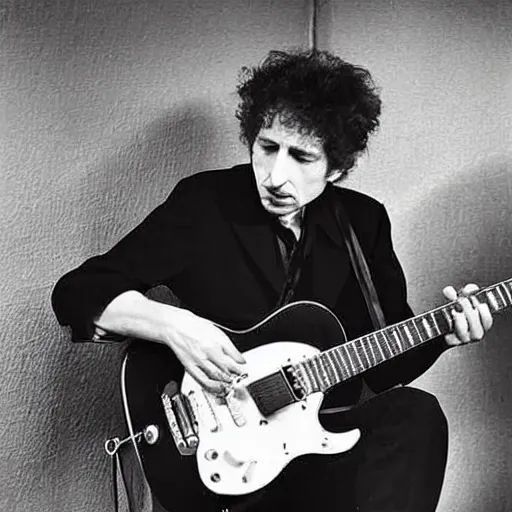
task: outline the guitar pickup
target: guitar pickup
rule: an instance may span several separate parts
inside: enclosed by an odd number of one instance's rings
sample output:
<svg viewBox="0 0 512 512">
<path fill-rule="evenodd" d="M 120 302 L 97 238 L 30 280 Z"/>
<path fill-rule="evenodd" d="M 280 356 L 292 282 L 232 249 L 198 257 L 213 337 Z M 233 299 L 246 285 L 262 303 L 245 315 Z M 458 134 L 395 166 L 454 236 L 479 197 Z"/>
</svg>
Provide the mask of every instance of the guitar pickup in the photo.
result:
<svg viewBox="0 0 512 512">
<path fill-rule="evenodd" d="M 178 392 L 178 386 L 176 382 L 170 381 L 165 387 L 161 397 L 166 417 L 172 437 L 178 450 L 181 455 L 191 455 L 195 454 L 199 441 L 197 433 L 197 421 L 192 407 L 187 398 Z"/>
</svg>

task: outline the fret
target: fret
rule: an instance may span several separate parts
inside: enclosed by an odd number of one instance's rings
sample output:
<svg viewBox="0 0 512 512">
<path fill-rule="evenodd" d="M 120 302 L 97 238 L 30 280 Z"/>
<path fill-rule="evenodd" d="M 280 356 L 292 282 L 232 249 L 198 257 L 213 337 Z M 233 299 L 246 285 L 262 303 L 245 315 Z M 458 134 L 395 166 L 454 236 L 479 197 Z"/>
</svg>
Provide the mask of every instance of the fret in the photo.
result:
<svg viewBox="0 0 512 512">
<path fill-rule="evenodd" d="M 317 356 L 316 355 L 310 360 L 311 364 L 310 366 L 312 377 L 313 377 L 313 381 L 317 389 L 322 389 L 322 382 L 320 374 L 318 373 L 318 369 L 315 363 L 317 361 L 315 361 Z"/>
<path fill-rule="evenodd" d="M 310 383 L 312 389 L 316 390 L 318 387 L 312 368 L 312 363 L 311 359 L 310 359 L 302 363 L 307 376 L 307 379 Z"/>
<path fill-rule="evenodd" d="M 317 389 L 321 390 L 324 388 L 322 376 L 319 370 L 319 368 L 317 362 L 317 355 L 314 355 L 312 359 L 312 363 L 311 367 Z"/>
<path fill-rule="evenodd" d="M 306 389 L 308 389 L 310 394 L 312 392 L 314 388 L 314 384 L 304 364 L 300 363 L 300 373 L 302 376 L 303 381 L 305 385 Z"/>
<path fill-rule="evenodd" d="M 496 289 L 498 293 L 499 297 L 501 300 L 503 304 L 503 306 L 504 308 L 507 304 L 506 300 L 502 292 L 499 287 L 496 287 Z"/>
<path fill-rule="evenodd" d="M 502 304 L 500 300 L 501 298 L 499 294 L 499 293 L 496 292 L 496 288 L 492 290 L 490 290 L 490 291 L 496 300 L 497 305 L 499 310 L 506 305 L 505 304 L 504 302 L 502 306 Z"/>
<path fill-rule="evenodd" d="M 403 326 L 404 331 L 409 342 L 411 346 L 414 346 L 414 340 L 410 331 L 406 323 Z"/>
<path fill-rule="evenodd" d="M 346 376 L 341 359 L 341 358 L 338 353 L 338 348 L 333 348 L 328 351 L 332 356 L 334 360 L 334 363 L 337 369 L 337 371 L 340 377 L 340 380 L 345 380 Z"/>
<path fill-rule="evenodd" d="M 415 345 L 421 344 L 422 340 L 426 338 L 426 333 L 424 329 L 420 318 L 413 318 L 409 320 L 414 326 L 413 337 L 414 335 L 414 341 Z"/>
<path fill-rule="evenodd" d="M 421 342 L 424 337 L 419 330 L 418 326 L 415 319 L 411 319 L 409 323 L 412 323 L 416 331 L 418 336 L 418 340 L 414 342 L 415 345 Z"/>
<path fill-rule="evenodd" d="M 444 324 L 445 325 L 441 324 L 444 333 L 452 332 L 454 328 L 454 322 L 453 315 L 454 311 L 453 306 L 448 307 L 444 307 L 439 311 L 438 318 L 444 320 Z"/>
<path fill-rule="evenodd" d="M 334 377 L 333 382 L 338 382 L 340 381 L 342 377 L 341 372 L 338 371 L 338 368 L 334 357 L 331 351 L 326 351 L 328 352 L 325 352 L 328 363 L 331 369 L 332 373 Z"/>
<path fill-rule="evenodd" d="M 405 330 L 405 328 L 406 324 L 399 324 L 395 327 L 397 328 L 397 333 L 401 340 L 404 352 L 406 349 L 407 351 L 408 341 L 407 334 Z M 403 327 L 402 328 L 402 329 L 399 328 Z"/>
<path fill-rule="evenodd" d="M 359 355 L 359 351 L 357 346 L 356 345 L 354 341 L 352 344 L 355 354 L 360 367 L 364 370 L 365 366 L 362 361 Z"/>
<path fill-rule="evenodd" d="M 338 370 L 333 354 L 330 352 L 326 352 L 327 364 L 328 369 L 330 369 L 331 377 L 332 382 L 335 383 L 339 382 L 341 376 Z"/>
<path fill-rule="evenodd" d="M 384 340 L 384 344 L 387 348 L 389 352 L 391 357 L 395 356 L 393 351 L 386 335 L 385 332 L 381 331 L 377 333 L 374 334 L 379 342 L 379 335 L 380 333 L 380 338 L 383 338 Z"/>
<path fill-rule="evenodd" d="M 449 331 L 451 331 L 453 328 L 453 320 L 449 313 L 448 312 L 447 308 L 442 308 L 441 311 L 447 323 Z"/>
<path fill-rule="evenodd" d="M 321 388 L 325 387 L 321 384 L 327 384 L 328 386 L 328 378 L 324 368 L 320 363 L 321 363 L 320 359 L 318 355 L 315 355 L 313 358 L 314 363 L 314 367 L 317 373 L 320 385 L 320 389 Z"/>
<path fill-rule="evenodd" d="M 508 300 L 508 305 L 512 305 L 512 295 L 505 283 L 503 283 L 498 286 L 502 286 L 507 296 Z"/>
<path fill-rule="evenodd" d="M 327 381 L 330 385 L 334 385 L 337 381 L 337 377 L 334 369 L 327 355 L 325 358 L 323 353 L 322 352 L 319 356 L 320 360 L 321 363 L 325 373 L 327 376 Z"/>
<path fill-rule="evenodd" d="M 321 380 L 323 384 L 324 384 L 328 387 L 331 383 L 330 382 L 330 378 L 328 374 L 326 365 L 323 362 L 323 360 L 321 354 L 318 354 L 315 358 L 318 369 L 321 376 Z"/>
<path fill-rule="evenodd" d="M 352 376 L 351 375 L 350 370 L 346 362 L 344 357 L 342 357 L 341 350 L 343 346 L 343 345 L 335 349 L 335 355 L 339 360 L 340 365 L 342 369 L 344 369 L 346 377 Z"/>
<path fill-rule="evenodd" d="M 416 345 L 417 345 L 422 342 L 425 338 L 425 334 L 423 334 L 420 330 L 420 328 L 418 322 L 419 318 L 412 318 L 411 321 L 418 334 L 418 338 L 416 341 Z"/>
<path fill-rule="evenodd" d="M 399 348 L 400 352 L 403 352 L 403 347 L 400 338 L 397 333 L 396 329 L 392 329 L 392 334 L 395 338 L 397 344 Z"/>
<path fill-rule="evenodd" d="M 426 333 L 428 338 L 433 338 L 434 336 L 431 328 L 426 318 L 424 316 L 421 323 Z"/>
<path fill-rule="evenodd" d="M 374 336 L 375 341 L 376 339 L 377 348 L 378 348 L 382 358 L 382 361 L 385 361 L 387 359 L 384 353 L 377 337 Z"/>
<path fill-rule="evenodd" d="M 357 373 L 357 368 L 354 361 L 350 350 L 351 342 L 349 341 L 343 345 L 343 347 L 347 364 L 349 369 L 349 374 L 352 375 L 356 375 Z"/>
<path fill-rule="evenodd" d="M 354 364 L 354 362 L 350 354 L 349 347 L 349 343 L 344 344 L 344 349 L 346 356 L 349 365 L 350 375 L 356 375 L 357 373 L 356 368 Z"/>
<path fill-rule="evenodd" d="M 370 351 L 372 355 L 375 362 L 374 364 L 376 365 L 378 362 L 377 358 L 373 349 L 373 343 L 371 343 L 371 340 L 368 336 L 366 339 L 368 342 L 369 348 L 370 346 Z"/>
<path fill-rule="evenodd" d="M 350 363 L 352 371 L 353 372 L 352 375 L 356 375 L 358 373 L 357 368 L 355 365 L 354 360 L 350 352 L 350 347 L 352 346 L 351 342 L 349 342 L 344 345 L 346 350 L 347 356 L 348 354 L 348 359 Z"/>
<path fill-rule="evenodd" d="M 432 310 L 432 312 L 430 312 L 430 317 L 431 315 L 432 322 L 435 328 L 438 332 L 438 335 L 441 335 L 442 333 L 442 332 L 439 326 L 435 316 L 435 314 Z"/>
<path fill-rule="evenodd" d="M 328 375 L 326 366 L 324 363 L 322 354 L 321 353 L 314 356 L 314 358 L 318 373 L 320 376 L 321 382 L 322 384 L 326 384 L 328 385 L 330 381 L 329 375 Z"/>
<path fill-rule="evenodd" d="M 366 356 L 367 364 L 367 368 L 371 368 L 373 365 L 370 358 L 369 357 L 366 346 L 365 339 L 363 339 L 362 342 L 361 347 L 365 356 Z"/>
<path fill-rule="evenodd" d="M 402 340 L 406 351 L 407 347 L 411 345 L 411 335 L 406 323 L 403 323 L 398 326 L 399 333 L 401 334 Z M 400 327 L 402 327 L 401 331 Z"/>
<path fill-rule="evenodd" d="M 490 290 L 486 292 L 486 297 L 487 297 L 490 304 L 492 308 L 496 311 L 500 309 L 497 301 L 495 297 Z"/>
</svg>

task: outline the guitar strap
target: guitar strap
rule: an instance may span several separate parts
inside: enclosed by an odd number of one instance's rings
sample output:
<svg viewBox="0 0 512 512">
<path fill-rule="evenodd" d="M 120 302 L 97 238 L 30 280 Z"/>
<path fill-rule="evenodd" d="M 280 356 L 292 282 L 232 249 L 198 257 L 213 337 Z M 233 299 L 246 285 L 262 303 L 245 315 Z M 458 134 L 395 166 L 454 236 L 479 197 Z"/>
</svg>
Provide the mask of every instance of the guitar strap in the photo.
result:
<svg viewBox="0 0 512 512">
<path fill-rule="evenodd" d="M 366 259 L 364 255 L 357 237 L 344 208 L 340 201 L 334 202 L 334 212 L 337 224 L 343 236 L 347 248 L 351 263 L 353 269 L 364 297 L 373 326 L 375 330 L 380 330 L 386 326 L 386 322 L 369 269 Z M 363 377 L 362 382 L 362 389 L 360 398 L 360 402 L 365 401 L 376 394 L 368 387 Z"/>
<path fill-rule="evenodd" d="M 361 289 L 375 330 L 379 330 L 386 327 L 386 322 L 371 276 L 368 265 L 361 248 L 359 242 L 341 202 L 337 201 L 335 204 L 335 216 L 339 227 L 343 235 L 348 251 L 352 266 Z"/>
</svg>

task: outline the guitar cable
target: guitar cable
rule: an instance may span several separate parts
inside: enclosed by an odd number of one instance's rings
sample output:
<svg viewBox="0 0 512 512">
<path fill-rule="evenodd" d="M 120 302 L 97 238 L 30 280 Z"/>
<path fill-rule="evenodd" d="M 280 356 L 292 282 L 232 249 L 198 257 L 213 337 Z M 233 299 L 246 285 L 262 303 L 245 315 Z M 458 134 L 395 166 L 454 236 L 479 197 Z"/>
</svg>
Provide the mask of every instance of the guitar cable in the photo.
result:
<svg viewBox="0 0 512 512">
<path fill-rule="evenodd" d="M 120 451 L 117 451 L 115 455 L 112 458 L 112 489 L 114 494 L 113 498 L 114 504 L 114 512 L 119 512 L 120 504 L 120 492 L 118 481 L 118 474 L 120 475 L 125 497 L 126 497 L 127 508 L 128 512 L 135 512 L 133 506 L 132 499 L 128 490 L 128 483 L 126 477 L 126 469 L 124 466 Z"/>
<path fill-rule="evenodd" d="M 132 445 L 126 442 L 131 440 L 131 438 L 127 438 L 121 441 L 117 437 L 109 440 L 104 444 L 108 455 L 110 455 L 112 461 L 111 470 L 112 489 L 114 506 L 114 512 L 119 512 L 120 506 L 120 499 L 119 476 L 120 478 L 126 499 L 128 512 L 135 512 L 131 494 L 130 496 L 129 488 L 126 476 L 126 470 L 121 452 L 124 448 L 124 444 Z M 109 443 L 113 443 L 113 445 L 109 445 Z"/>
</svg>

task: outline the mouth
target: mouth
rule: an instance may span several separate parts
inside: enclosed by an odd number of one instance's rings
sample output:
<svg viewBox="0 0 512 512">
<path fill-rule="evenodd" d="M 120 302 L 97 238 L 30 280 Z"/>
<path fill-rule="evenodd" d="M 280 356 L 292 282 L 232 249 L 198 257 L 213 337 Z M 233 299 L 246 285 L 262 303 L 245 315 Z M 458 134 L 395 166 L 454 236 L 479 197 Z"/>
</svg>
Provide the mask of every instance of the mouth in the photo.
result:
<svg viewBox="0 0 512 512">
<path fill-rule="evenodd" d="M 267 192 L 267 196 L 270 200 L 283 201 L 293 200 L 294 196 L 290 194 L 285 192 L 281 192 L 277 190 L 271 190 L 267 189 L 266 192 Z"/>
<path fill-rule="evenodd" d="M 283 206 L 290 205 L 292 204 L 294 200 L 293 196 L 287 195 L 283 195 L 269 194 L 266 198 L 268 202 L 275 206 Z"/>
</svg>

